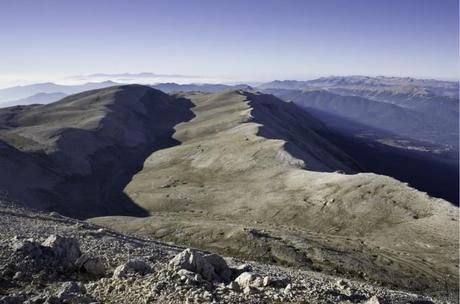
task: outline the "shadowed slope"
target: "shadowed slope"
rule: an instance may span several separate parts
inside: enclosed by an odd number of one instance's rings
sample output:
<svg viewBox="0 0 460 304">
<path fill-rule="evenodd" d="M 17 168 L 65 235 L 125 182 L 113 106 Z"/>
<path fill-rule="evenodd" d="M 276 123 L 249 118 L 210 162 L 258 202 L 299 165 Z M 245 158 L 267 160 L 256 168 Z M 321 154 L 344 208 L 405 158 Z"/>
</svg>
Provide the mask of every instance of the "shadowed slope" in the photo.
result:
<svg viewBox="0 0 460 304">
<path fill-rule="evenodd" d="M 327 130 L 326 126 L 309 114 L 299 110 L 298 106 L 290 103 L 284 103 L 274 96 L 265 94 L 245 92 L 245 95 L 249 102 L 248 105 L 252 108 L 251 113 L 251 121 L 260 124 L 261 126 L 257 135 L 269 139 L 276 139 L 285 141 L 284 149 L 292 156 L 305 162 L 302 167 L 311 171 L 329 172 L 340 171 L 348 173 L 355 173 L 360 171 L 358 164 L 326 139 L 319 134 L 325 134 Z"/>
<path fill-rule="evenodd" d="M 310 90 L 306 91 L 294 90 L 272 89 L 268 91 L 285 100 L 293 102 L 326 125 L 331 132 L 321 134 L 343 150 L 354 159 L 358 160 L 364 171 L 369 171 L 394 177 L 432 195 L 446 199 L 453 203 L 458 205 L 458 148 L 458 123 L 453 123 L 448 119 L 440 119 L 431 113 L 425 114 L 412 109 L 389 103 L 376 101 L 354 96 L 340 96 L 324 90 Z M 442 103 L 437 106 L 442 107 Z"/>
<path fill-rule="evenodd" d="M 304 91 L 298 90 L 270 89 L 266 91 L 286 101 L 291 101 L 303 108 L 308 110 L 312 109 L 340 117 L 361 124 L 366 127 L 394 133 L 400 136 L 433 143 L 440 145 L 449 145 L 453 147 L 458 147 L 458 111 L 450 111 L 448 115 L 434 115 L 436 111 L 432 110 L 419 111 L 408 107 L 381 101 L 372 100 L 357 96 L 343 96 L 324 90 L 308 90 Z M 346 130 L 352 126 L 342 125 L 336 125 L 336 121 L 332 119 L 326 122 L 335 127 Z M 434 103 L 433 107 L 446 108 L 442 103 Z"/>
<path fill-rule="evenodd" d="M 0 138 L 10 145 L 8 150 L 3 149 L 1 164 L 11 163 L 11 159 L 23 153 L 37 159 L 36 163 L 40 170 L 32 170 L 33 167 L 14 162 L 15 173 L 27 171 L 30 181 L 26 184 L 22 178 L 11 178 L 11 166 L 0 171 L 0 187 L 8 191 L 11 198 L 23 200 L 29 206 L 41 209 L 54 210 L 73 216 L 81 217 L 114 214 L 131 214 L 144 215 L 144 211 L 132 202 L 122 191 L 134 173 L 141 169 L 144 159 L 153 151 L 178 144 L 172 137 L 175 125 L 193 117 L 190 101 L 171 97 L 161 92 L 144 86 L 131 85 L 114 87 L 86 92 L 67 97 L 58 102 L 44 106 L 16 107 L 0 110 Z"/>
</svg>

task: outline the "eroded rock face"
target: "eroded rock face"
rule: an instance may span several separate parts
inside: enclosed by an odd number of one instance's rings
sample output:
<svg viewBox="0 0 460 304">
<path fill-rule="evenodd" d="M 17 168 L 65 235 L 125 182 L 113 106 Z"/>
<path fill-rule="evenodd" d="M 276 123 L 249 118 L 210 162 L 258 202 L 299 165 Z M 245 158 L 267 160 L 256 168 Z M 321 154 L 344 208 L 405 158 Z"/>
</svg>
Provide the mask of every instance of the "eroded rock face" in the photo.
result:
<svg viewBox="0 0 460 304">
<path fill-rule="evenodd" d="M 139 260 L 131 260 L 126 263 L 117 267 L 114 272 L 113 274 L 113 278 L 119 279 L 123 279 L 127 278 L 128 274 L 133 273 L 143 274 L 150 273 L 152 270 L 149 264 L 148 265 L 145 261 Z"/>
</svg>

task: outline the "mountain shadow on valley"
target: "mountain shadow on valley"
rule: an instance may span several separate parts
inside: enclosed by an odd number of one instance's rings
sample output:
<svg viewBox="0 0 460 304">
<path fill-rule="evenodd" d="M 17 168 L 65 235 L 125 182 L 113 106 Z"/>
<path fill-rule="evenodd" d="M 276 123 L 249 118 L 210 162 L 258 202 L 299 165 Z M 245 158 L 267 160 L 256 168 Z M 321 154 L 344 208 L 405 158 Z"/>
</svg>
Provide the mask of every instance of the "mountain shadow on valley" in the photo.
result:
<svg viewBox="0 0 460 304">
<path fill-rule="evenodd" d="M 261 124 L 257 135 L 269 139 L 273 139 L 285 141 L 284 148 L 289 154 L 303 162 L 302 168 L 312 171 L 325 172 L 330 172 L 355 173 L 361 171 L 359 164 L 330 142 L 327 137 L 320 136 L 321 131 L 325 133 L 325 125 L 302 109 L 293 103 L 287 103 L 270 94 L 256 94 L 249 92 L 244 92 L 252 109 L 251 114 L 253 122 Z"/>
<path fill-rule="evenodd" d="M 440 147 L 432 144 L 425 143 L 402 137 L 387 131 L 377 129 L 333 114 L 310 108 L 303 109 L 324 123 L 329 128 L 318 131 L 335 145 L 354 159 L 358 161 L 364 172 L 370 172 L 390 176 L 407 183 L 411 186 L 432 196 L 445 199 L 458 207 L 459 201 L 458 187 L 459 183 L 458 163 L 459 161 L 457 151 L 448 151 L 440 152 L 436 150 Z"/>
</svg>

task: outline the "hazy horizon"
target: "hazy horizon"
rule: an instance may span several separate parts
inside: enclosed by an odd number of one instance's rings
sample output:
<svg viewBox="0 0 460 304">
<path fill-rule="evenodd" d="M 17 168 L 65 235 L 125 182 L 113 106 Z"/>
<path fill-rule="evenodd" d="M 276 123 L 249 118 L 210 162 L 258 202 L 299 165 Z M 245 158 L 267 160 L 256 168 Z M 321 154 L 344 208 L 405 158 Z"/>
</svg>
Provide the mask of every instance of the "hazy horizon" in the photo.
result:
<svg viewBox="0 0 460 304">
<path fill-rule="evenodd" d="M 407 77 L 416 79 L 435 80 L 453 82 L 459 82 L 459 79 L 440 78 L 416 77 L 404 76 L 382 75 L 371 76 L 367 75 L 353 75 L 319 75 L 306 78 L 272 79 L 268 79 L 265 81 L 243 81 L 213 78 L 197 77 L 190 78 L 182 77 L 175 78 L 171 77 L 161 78 L 146 78 L 142 77 L 129 79 L 119 79 L 111 77 L 92 78 L 82 74 L 77 80 L 74 76 L 50 79 L 32 79 L 24 80 L 0 81 L 0 89 L 6 89 L 11 87 L 24 86 L 45 83 L 52 83 L 60 85 L 79 85 L 91 83 L 101 83 L 111 81 L 115 83 L 128 84 L 138 84 L 151 85 L 169 83 L 174 83 L 184 85 L 191 84 L 189 85 L 212 84 L 234 85 L 243 84 L 254 86 L 273 81 L 286 81 L 290 80 L 301 81 L 307 81 L 325 77 L 350 77 L 354 76 L 373 77 L 392 77 L 405 78 Z M 138 73 L 129 73 L 133 75 Z"/>
<path fill-rule="evenodd" d="M 151 72 L 161 75 L 157 82 L 202 83 L 218 83 L 262 82 L 277 79 L 293 79 L 304 80 L 333 75 L 341 76 L 352 75 L 410 77 L 458 81 L 458 2 L 453 0 L 439 1 L 399 1 L 371 2 L 362 0 L 346 1 L 234 1 L 226 3 L 215 1 L 152 1 L 139 0 L 127 2 L 113 1 L 52 1 L 5 0 L 0 3 L 0 29 L 5 47 L 0 50 L 0 87 L 46 81 L 62 83 L 78 80 L 68 77 L 101 73 L 113 74 Z"/>
</svg>

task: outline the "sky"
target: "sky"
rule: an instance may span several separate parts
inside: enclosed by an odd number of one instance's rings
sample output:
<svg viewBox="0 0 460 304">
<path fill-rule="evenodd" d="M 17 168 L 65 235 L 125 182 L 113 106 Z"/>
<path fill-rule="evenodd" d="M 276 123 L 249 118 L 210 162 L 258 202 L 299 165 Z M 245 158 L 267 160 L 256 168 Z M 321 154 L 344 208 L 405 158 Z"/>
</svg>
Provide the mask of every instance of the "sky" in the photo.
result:
<svg viewBox="0 0 460 304">
<path fill-rule="evenodd" d="M 189 75 L 194 78 L 180 77 L 183 82 L 257 82 L 278 79 L 308 79 L 330 75 L 407 76 L 423 78 L 458 79 L 459 65 L 458 53 L 459 15 L 458 0 L 198 0 L 20 0 L 1 0 L 0 8 L 0 84 L 45 80 L 67 79 L 71 76 L 99 73 L 151 72 L 160 74 Z"/>
</svg>

